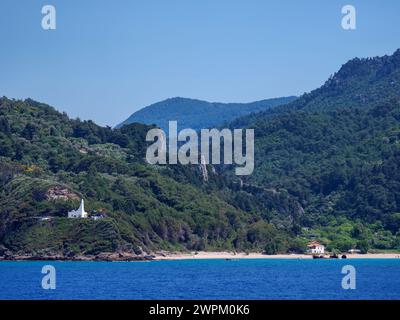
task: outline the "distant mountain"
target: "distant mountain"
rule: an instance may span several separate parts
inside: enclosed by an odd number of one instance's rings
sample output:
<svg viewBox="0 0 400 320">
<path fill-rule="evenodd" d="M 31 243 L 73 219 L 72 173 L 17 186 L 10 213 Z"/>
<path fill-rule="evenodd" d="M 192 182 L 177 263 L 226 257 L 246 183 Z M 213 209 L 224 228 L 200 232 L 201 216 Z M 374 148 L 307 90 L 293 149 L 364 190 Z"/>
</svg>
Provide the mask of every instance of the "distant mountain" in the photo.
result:
<svg viewBox="0 0 400 320">
<path fill-rule="evenodd" d="M 126 120 L 117 126 L 118 128 L 126 124 L 135 123 L 135 122 L 150 125 L 154 124 L 159 127 L 167 131 L 168 129 L 168 121 L 177 120 L 179 128 L 191 128 L 197 130 L 204 128 L 211 128 L 220 126 L 237 118 L 251 113 L 263 111 L 270 108 L 288 103 L 296 99 L 294 96 L 270 99 L 249 103 L 212 103 L 205 101 L 178 97 L 165 100 L 146 107 L 134 113 Z"/>
</svg>

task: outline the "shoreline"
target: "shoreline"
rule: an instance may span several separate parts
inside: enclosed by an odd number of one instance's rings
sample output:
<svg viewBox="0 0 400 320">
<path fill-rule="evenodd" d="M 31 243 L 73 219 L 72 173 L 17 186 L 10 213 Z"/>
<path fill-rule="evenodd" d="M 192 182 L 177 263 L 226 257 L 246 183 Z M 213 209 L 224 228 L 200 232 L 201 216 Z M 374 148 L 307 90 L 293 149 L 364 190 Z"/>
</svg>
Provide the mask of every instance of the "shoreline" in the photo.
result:
<svg viewBox="0 0 400 320">
<path fill-rule="evenodd" d="M 169 253 L 160 255 L 156 254 L 155 260 L 193 260 L 216 259 L 234 260 L 239 259 L 290 259 L 294 260 L 305 259 L 313 259 L 313 256 L 309 254 L 286 254 L 268 255 L 260 253 L 249 253 L 217 252 L 211 252 L 201 251 L 196 253 Z M 366 254 L 345 254 L 348 259 L 400 259 L 400 253 L 368 253 Z"/>
<path fill-rule="evenodd" d="M 135 262 L 158 261 L 189 260 L 204 260 L 209 259 L 232 260 L 260 259 L 275 260 L 281 259 L 294 260 L 313 260 L 313 255 L 309 254 L 287 254 L 267 255 L 262 253 L 226 252 L 213 252 L 209 251 L 189 252 L 167 252 L 163 251 L 147 255 L 135 255 L 128 253 L 105 253 L 94 256 L 83 256 L 67 257 L 59 255 L 34 256 L 26 255 L 10 255 L 6 257 L 0 257 L 0 262 L 5 261 L 55 261 L 78 262 Z M 365 254 L 345 254 L 347 258 L 345 259 L 400 259 L 400 253 L 369 253 Z M 337 259 L 329 259 L 329 255 L 325 255 L 325 260 L 339 260 Z M 342 259 L 340 254 L 338 259 Z"/>
</svg>

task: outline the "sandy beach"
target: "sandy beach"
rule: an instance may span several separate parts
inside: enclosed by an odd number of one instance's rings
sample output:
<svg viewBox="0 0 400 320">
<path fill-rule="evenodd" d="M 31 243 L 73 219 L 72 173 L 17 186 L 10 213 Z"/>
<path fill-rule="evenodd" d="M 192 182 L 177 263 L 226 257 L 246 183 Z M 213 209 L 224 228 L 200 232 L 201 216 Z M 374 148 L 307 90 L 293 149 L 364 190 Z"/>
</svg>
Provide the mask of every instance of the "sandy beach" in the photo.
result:
<svg viewBox="0 0 400 320">
<path fill-rule="evenodd" d="M 203 259 L 312 259 L 312 255 L 300 254 L 289 254 L 267 255 L 260 253 L 245 253 L 223 252 L 209 252 L 199 251 L 201 252 L 181 253 L 168 253 L 156 254 L 155 260 L 180 260 Z M 383 254 L 372 254 L 346 254 L 347 259 L 400 259 L 400 254 L 393 253 Z"/>
</svg>

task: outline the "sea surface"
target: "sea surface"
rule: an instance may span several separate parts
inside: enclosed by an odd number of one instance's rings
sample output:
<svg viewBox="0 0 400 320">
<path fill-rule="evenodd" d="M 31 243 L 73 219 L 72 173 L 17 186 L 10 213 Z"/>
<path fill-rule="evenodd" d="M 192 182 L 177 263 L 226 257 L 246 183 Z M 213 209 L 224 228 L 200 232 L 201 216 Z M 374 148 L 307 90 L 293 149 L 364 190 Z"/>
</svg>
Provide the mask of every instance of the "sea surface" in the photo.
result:
<svg viewBox="0 0 400 320">
<path fill-rule="evenodd" d="M 141 262 L 58 262 L 51 261 L 29 262 L 0 262 L 0 299 L 396 299 L 400 299 L 400 259 L 294 260 L 253 259 L 245 260 L 210 260 L 161 261 Z M 346 265 L 353 265 L 356 271 L 356 289 L 343 290 L 342 285 L 343 274 L 341 269 Z M 54 266 L 56 273 L 56 289 L 42 289 L 42 267 L 46 265 Z"/>
</svg>

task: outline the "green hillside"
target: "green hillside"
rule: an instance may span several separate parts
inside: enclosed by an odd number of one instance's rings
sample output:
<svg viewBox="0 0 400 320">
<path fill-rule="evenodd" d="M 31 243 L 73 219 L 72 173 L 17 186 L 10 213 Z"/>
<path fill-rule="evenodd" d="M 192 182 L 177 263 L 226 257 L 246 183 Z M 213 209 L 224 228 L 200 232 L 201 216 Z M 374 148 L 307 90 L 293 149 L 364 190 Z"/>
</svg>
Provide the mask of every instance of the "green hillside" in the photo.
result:
<svg viewBox="0 0 400 320">
<path fill-rule="evenodd" d="M 343 248 L 354 245 L 354 235 L 360 235 L 363 246 L 384 249 L 399 247 L 400 204 L 400 49 L 394 55 L 369 59 L 354 59 L 346 64 L 320 88 L 283 107 L 278 107 L 262 113 L 241 118 L 232 123 L 231 127 L 250 127 L 255 129 L 256 137 L 255 173 L 248 177 L 247 182 L 261 187 L 287 191 L 289 195 L 302 204 L 305 213 L 301 216 L 300 226 L 309 228 L 319 237 L 325 237 L 338 247 Z M 347 229 L 352 231 L 340 237 L 334 236 Z"/>
<path fill-rule="evenodd" d="M 321 87 L 283 106 L 279 106 L 234 120 L 229 126 L 255 129 L 255 171 L 251 176 L 238 178 L 226 167 L 208 166 L 209 179 L 204 181 L 198 166 L 150 166 L 143 160 L 146 148 L 145 135 L 151 126 L 135 123 L 115 129 L 101 127 L 90 121 L 74 120 L 46 105 L 29 99 L 23 101 L 0 98 L 0 257 L 5 251 L 35 256 L 54 255 L 70 258 L 80 255 L 99 255 L 107 252 L 144 254 L 164 250 L 214 250 L 261 251 L 271 254 L 283 252 L 304 252 L 306 242 L 312 239 L 322 241 L 331 251 L 345 251 L 351 248 L 364 250 L 400 250 L 400 50 L 395 55 L 370 59 L 355 59 L 347 63 Z M 80 198 L 86 199 L 86 209 L 93 215 L 102 215 L 103 219 L 67 219 L 67 212 L 78 207 Z"/>
<path fill-rule="evenodd" d="M 247 250 L 262 250 L 268 244 L 273 252 L 287 250 L 291 236 L 289 229 L 279 228 L 269 223 L 266 215 L 253 206 L 241 209 L 242 202 L 233 200 L 238 196 L 248 202 L 250 195 L 229 188 L 229 183 L 213 182 L 222 180 L 210 173 L 210 183 L 205 185 L 197 167 L 160 167 L 147 165 L 143 160 L 145 135 L 149 127 L 138 124 L 129 125 L 117 130 L 100 127 L 89 121 L 72 120 L 48 106 L 29 99 L 24 101 L 0 98 L 0 244 L 12 253 L 42 255 L 46 254 L 73 257 L 77 255 L 94 255 L 104 252 L 153 252 L 157 250 L 217 250 L 224 249 Z M 86 209 L 94 214 L 102 214 L 106 217 L 98 220 L 66 219 L 68 210 L 77 209 L 81 196 L 86 200 Z"/>
</svg>

